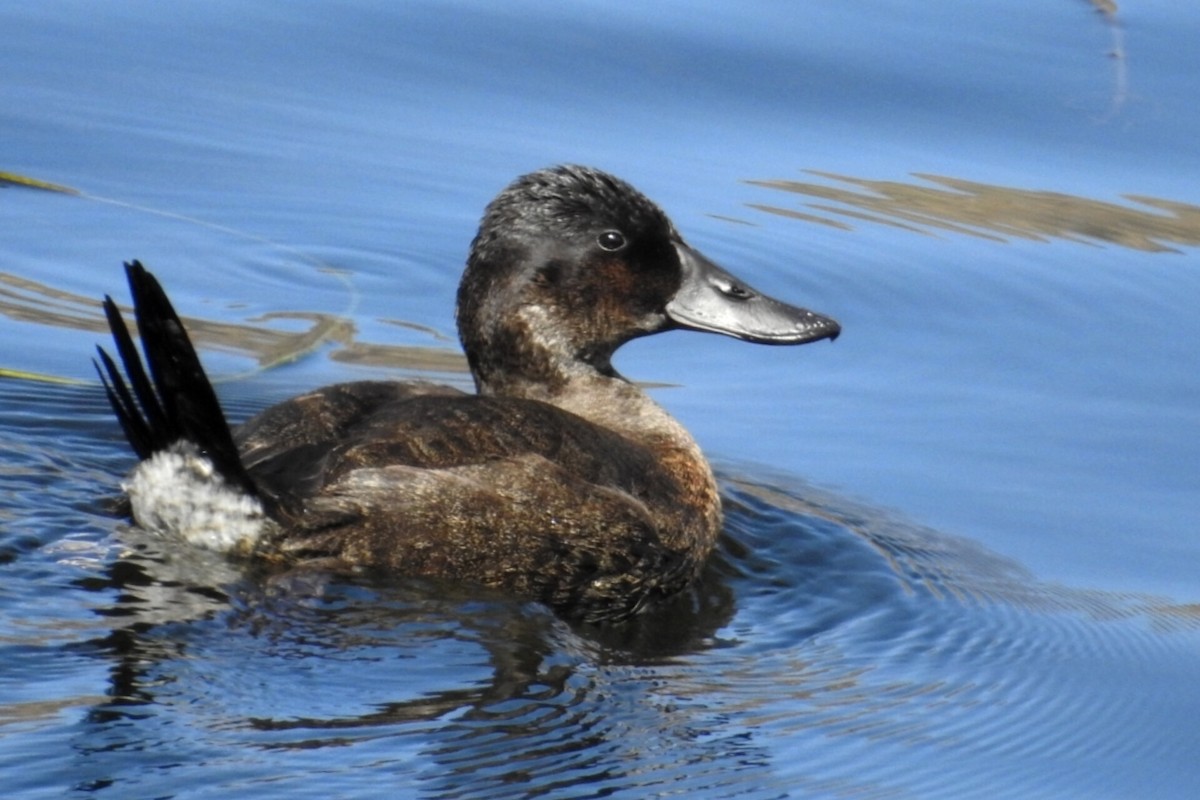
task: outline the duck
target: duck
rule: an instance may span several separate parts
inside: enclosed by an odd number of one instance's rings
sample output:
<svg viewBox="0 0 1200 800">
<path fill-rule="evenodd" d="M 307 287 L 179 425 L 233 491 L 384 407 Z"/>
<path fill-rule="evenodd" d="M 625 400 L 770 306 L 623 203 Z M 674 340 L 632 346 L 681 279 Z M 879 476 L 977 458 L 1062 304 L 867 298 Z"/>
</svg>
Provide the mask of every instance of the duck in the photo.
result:
<svg viewBox="0 0 1200 800">
<path fill-rule="evenodd" d="M 420 381 L 353 381 L 307 391 L 231 427 L 182 322 L 157 278 L 137 260 L 124 264 L 142 353 L 111 295 L 102 301 L 117 356 L 98 346 L 95 365 L 111 407 L 139 462 L 122 484 L 133 523 L 152 532 L 261 563 L 400 578 L 428 578 L 484 587 L 545 605 L 566 619 L 594 622 L 624 621 L 689 586 L 711 554 L 722 527 L 721 500 L 713 470 L 688 430 L 611 364 L 615 350 L 633 339 L 673 330 L 719 333 L 752 343 L 794 345 L 837 338 L 841 328 L 834 319 L 759 293 L 688 244 L 661 208 L 628 183 L 597 168 L 563 164 L 522 175 L 486 206 L 457 291 L 456 323 L 476 392 Z"/>
</svg>

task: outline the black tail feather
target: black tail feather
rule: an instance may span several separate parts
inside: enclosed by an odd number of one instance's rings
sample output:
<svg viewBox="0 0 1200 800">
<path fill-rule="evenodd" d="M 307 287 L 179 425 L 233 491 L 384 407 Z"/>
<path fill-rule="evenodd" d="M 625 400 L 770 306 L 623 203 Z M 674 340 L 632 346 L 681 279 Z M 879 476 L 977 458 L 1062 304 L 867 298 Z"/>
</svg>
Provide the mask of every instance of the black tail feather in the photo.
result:
<svg viewBox="0 0 1200 800">
<path fill-rule="evenodd" d="M 158 444 L 150 426 L 143 417 L 120 374 L 117 366 L 103 348 L 96 346 L 100 362 L 93 361 L 108 399 L 129 442 L 139 459 L 146 459 L 163 446 Z M 133 363 L 136 368 L 141 370 L 140 360 Z"/>
<path fill-rule="evenodd" d="M 137 456 L 144 459 L 182 439 L 197 446 L 225 479 L 249 493 L 257 494 L 255 484 L 242 465 L 235 442 L 215 393 L 181 321 L 157 279 L 136 260 L 125 264 L 145 360 L 140 359 L 129 331 L 114 302 L 106 296 L 104 308 L 124 372 L 124 377 L 112 358 L 99 347 L 100 363 L 95 364 L 113 410 Z"/>
<path fill-rule="evenodd" d="M 157 433 L 159 439 L 148 440 L 147 445 L 153 450 L 162 449 L 178 438 L 179 431 L 171 429 L 171 425 L 153 389 L 128 329 L 114 301 L 106 295 L 103 306 L 119 357 L 125 367 L 132 390 L 145 415 L 145 427 L 148 431 Z M 114 387 L 125 388 L 124 382 L 119 382 L 119 373 L 110 367 L 107 372 L 113 380 Z M 130 400 L 126 405 L 129 411 L 136 412 L 137 407 Z M 127 274 L 134 264 L 141 265 L 136 261 L 126 265 Z M 131 395 L 126 389 L 122 396 L 128 401 Z M 136 415 L 139 420 L 142 415 Z"/>
</svg>

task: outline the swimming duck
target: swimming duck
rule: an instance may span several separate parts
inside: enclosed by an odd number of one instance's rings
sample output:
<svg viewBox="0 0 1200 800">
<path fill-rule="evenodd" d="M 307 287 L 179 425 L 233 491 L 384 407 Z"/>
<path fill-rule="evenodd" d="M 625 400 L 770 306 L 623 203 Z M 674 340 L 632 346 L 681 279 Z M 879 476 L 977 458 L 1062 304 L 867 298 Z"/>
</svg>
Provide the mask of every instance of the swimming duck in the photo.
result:
<svg viewBox="0 0 1200 800">
<path fill-rule="evenodd" d="M 141 463 L 123 484 L 136 524 L 236 555 L 290 564 L 313 563 L 336 570 L 372 571 L 473 582 L 543 602 L 565 617 L 589 621 L 623 619 L 690 583 L 713 548 L 722 523 L 720 501 L 712 470 L 688 431 L 611 365 L 615 349 L 635 338 L 678 328 L 719 333 L 762 344 L 799 344 L 838 336 L 836 321 L 759 293 L 688 246 L 662 210 L 630 185 L 598 169 L 563 165 L 519 177 L 487 206 L 457 293 L 457 324 L 477 393 L 427 383 L 362 381 L 328 386 L 279 403 L 232 431 L 179 318 L 157 280 L 137 261 L 126 264 L 145 365 L 111 296 L 103 304 L 125 375 L 101 347 L 97 367 L 112 407 Z"/>
</svg>

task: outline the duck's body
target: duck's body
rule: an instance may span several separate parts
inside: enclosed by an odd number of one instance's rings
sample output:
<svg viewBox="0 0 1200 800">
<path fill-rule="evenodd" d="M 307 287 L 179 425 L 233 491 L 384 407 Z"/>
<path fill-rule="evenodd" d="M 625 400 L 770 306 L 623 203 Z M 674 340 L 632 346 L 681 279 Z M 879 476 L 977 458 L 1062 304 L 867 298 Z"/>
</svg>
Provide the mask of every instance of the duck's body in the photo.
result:
<svg viewBox="0 0 1200 800">
<path fill-rule="evenodd" d="M 643 393 L 618 378 L 598 378 L 555 405 L 536 400 L 436 392 L 412 396 L 407 385 L 392 383 L 353 383 L 326 388 L 270 409 L 237 432 L 243 462 L 264 493 L 279 498 L 287 533 L 277 545 L 287 554 L 333 556 L 351 564 L 367 564 L 397 572 L 481 582 L 587 615 L 627 613 L 651 597 L 672 592 L 687 584 L 711 549 L 719 528 L 720 506 L 712 474 L 691 437 Z"/>
<path fill-rule="evenodd" d="M 138 359 L 110 300 L 107 309 L 134 392 L 126 391 L 113 363 L 105 358 L 112 402 L 143 462 L 127 484 L 135 521 L 229 551 L 481 583 L 548 603 L 565 615 L 587 619 L 620 618 L 688 584 L 713 548 L 722 519 L 713 473 L 687 430 L 610 366 L 612 351 L 633 337 L 678 327 L 717 331 L 754 341 L 796 343 L 837 336 L 836 322 L 754 293 L 685 245 L 661 211 L 631 187 L 594 169 L 563 167 L 523 176 L 488 206 L 459 291 L 457 321 L 479 394 L 421 383 L 365 382 L 335 385 L 283 402 L 252 419 L 231 436 L 197 359 L 157 282 L 136 263 L 128 269 L 152 380 L 140 380 Z M 213 487 L 221 502 L 205 501 L 204 486 Z"/>
</svg>

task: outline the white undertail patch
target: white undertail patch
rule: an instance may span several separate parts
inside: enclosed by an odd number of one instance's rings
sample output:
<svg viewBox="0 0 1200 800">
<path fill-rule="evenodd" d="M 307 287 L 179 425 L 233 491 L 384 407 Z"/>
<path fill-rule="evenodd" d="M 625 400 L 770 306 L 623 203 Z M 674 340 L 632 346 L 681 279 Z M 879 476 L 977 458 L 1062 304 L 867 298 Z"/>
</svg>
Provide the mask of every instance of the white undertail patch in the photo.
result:
<svg viewBox="0 0 1200 800">
<path fill-rule="evenodd" d="M 134 521 L 143 528 L 160 533 L 180 536 L 192 544 L 223 552 L 249 552 L 272 524 L 258 499 L 229 484 L 216 471 L 211 461 L 191 442 L 180 441 L 142 461 L 122 486 L 130 498 Z"/>
</svg>

